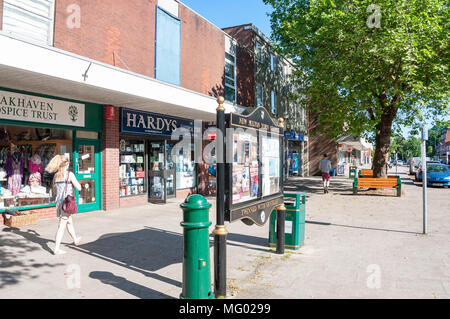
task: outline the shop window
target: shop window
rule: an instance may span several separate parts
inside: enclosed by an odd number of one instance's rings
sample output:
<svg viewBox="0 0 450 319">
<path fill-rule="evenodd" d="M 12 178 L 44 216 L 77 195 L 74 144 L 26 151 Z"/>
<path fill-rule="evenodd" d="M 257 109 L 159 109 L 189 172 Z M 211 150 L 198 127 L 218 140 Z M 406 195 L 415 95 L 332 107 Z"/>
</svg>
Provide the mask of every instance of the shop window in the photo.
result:
<svg viewBox="0 0 450 319">
<path fill-rule="evenodd" d="M 190 156 L 186 156 L 181 148 L 177 155 L 176 168 L 177 172 L 176 173 L 176 189 L 185 189 L 192 188 L 196 186 L 196 174 L 194 158 L 194 146 L 192 143 L 191 147 L 192 147 Z"/>
<path fill-rule="evenodd" d="M 145 142 L 142 140 L 121 139 L 119 144 L 120 154 L 120 164 L 119 168 L 120 186 L 120 197 L 132 196 L 137 195 L 141 195 L 146 193 L 145 155 L 146 153 L 145 146 Z"/>
<path fill-rule="evenodd" d="M 3 31 L 30 39 L 31 40 L 51 45 L 53 45 L 54 4 L 54 0 L 36 0 L 32 1 L 10 0 L 3 0 Z"/>
<path fill-rule="evenodd" d="M 53 181 L 53 176 L 45 172 L 45 168 L 52 158 L 57 154 L 66 155 L 72 161 L 72 131 L 60 129 L 33 128 L 17 126 L 2 126 L 0 128 L 0 209 L 13 209 L 28 206 L 46 205 L 54 202 L 54 195 L 52 187 Z"/>
</svg>

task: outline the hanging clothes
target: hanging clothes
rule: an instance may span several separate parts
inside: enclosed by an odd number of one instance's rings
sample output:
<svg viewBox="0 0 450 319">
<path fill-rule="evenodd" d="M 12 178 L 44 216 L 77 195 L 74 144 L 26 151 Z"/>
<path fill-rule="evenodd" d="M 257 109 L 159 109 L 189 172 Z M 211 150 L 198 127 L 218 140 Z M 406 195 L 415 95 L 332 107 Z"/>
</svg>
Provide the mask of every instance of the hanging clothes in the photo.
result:
<svg viewBox="0 0 450 319">
<path fill-rule="evenodd" d="M 8 188 L 11 192 L 13 196 L 20 192 L 22 181 L 24 165 L 24 161 L 23 158 L 19 152 L 14 152 L 13 155 L 9 155 L 6 162 L 5 168 L 7 172 L 8 176 Z"/>
<path fill-rule="evenodd" d="M 40 156 L 37 152 L 29 159 L 28 164 L 28 170 L 30 174 L 29 178 L 28 179 L 28 184 L 32 186 L 40 186 L 41 184 L 41 178 L 43 169 L 42 166 L 42 161 Z"/>
</svg>

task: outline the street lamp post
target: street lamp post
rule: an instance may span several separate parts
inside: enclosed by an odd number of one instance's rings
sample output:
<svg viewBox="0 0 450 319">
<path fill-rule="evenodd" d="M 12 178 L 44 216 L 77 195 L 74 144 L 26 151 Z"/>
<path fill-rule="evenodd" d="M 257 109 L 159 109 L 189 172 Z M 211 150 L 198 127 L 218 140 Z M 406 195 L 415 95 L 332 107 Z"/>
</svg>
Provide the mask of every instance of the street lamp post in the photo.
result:
<svg viewBox="0 0 450 319">
<path fill-rule="evenodd" d="M 216 225 L 213 232 L 214 236 L 214 280 L 215 294 L 216 298 L 222 298 L 226 297 L 226 255 L 227 235 L 228 233 L 224 224 L 225 220 L 224 216 L 225 212 L 225 192 L 224 188 L 225 174 L 225 147 L 224 143 L 225 131 L 225 110 L 223 106 L 224 98 L 220 96 L 217 100 L 219 105 L 216 110 L 217 111 L 216 124 L 217 128 L 216 135 L 216 213 Z"/>
<path fill-rule="evenodd" d="M 428 132 L 427 130 L 424 126 L 422 129 L 422 155 L 421 153 L 422 161 L 422 175 L 423 197 L 423 234 L 427 234 L 427 175 L 426 154 L 426 140 L 428 140 Z"/>
</svg>

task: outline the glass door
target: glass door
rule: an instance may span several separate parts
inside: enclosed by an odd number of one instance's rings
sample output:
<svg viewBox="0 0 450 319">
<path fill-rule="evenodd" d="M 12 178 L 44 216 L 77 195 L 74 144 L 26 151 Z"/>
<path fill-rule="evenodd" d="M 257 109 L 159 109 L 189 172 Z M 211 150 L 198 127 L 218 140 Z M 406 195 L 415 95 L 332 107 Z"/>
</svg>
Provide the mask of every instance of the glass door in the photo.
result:
<svg viewBox="0 0 450 319">
<path fill-rule="evenodd" d="M 166 190 L 165 171 L 165 141 L 149 141 L 149 165 L 148 169 L 149 179 L 148 178 L 149 185 L 149 189 L 148 194 L 149 198 L 149 202 L 156 203 L 165 203 L 167 198 Z"/>
<path fill-rule="evenodd" d="M 166 163 L 165 172 L 166 188 L 167 198 L 171 198 L 176 196 L 176 164 L 173 158 L 172 154 L 172 150 L 174 145 L 166 143 Z"/>
<path fill-rule="evenodd" d="M 101 177 L 100 152 L 99 154 L 100 145 L 99 141 L 79 139 L 75 141 L 74 154 L 74 173 L 81 186 L 81 191 L 75 190 L 79 213 L 96 210 L 100 210 L 101 194 L 101 182 L 100 175 Z"/>
</svg>

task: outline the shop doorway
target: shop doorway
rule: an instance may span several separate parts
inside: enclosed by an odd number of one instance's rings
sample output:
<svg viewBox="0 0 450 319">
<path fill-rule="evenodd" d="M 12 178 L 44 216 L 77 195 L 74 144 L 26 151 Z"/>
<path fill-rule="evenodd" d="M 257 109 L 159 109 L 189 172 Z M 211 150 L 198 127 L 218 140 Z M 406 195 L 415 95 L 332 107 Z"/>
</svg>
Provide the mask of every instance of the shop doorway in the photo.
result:
<svg viewBox="0 0 450 319">
<path fill-rule="evenodd" d="M 96 210 L 100 210 L 101 189 L 100 170 L 101 172 L 100 155 L 100 141 L 91 140 L 77 139 L 74 144 L 74 172 L 76 177 L 80 183 L 82 188 L 80 192 L 76 191 L 76 195 L 78 206 L 78 213 Z"/>
<path fill-rule="evenodd" d="M 149 172 L 149 185 L 148 190 L 149 202 L 154 203 L 166 203 L 168 198 L 172 198 L 176 196 L 176 165 L 172 155 L 173 144 L 168 143 L 165 139 L 164 141 L 150 141 L 148 162 Z"/>
</svg>

